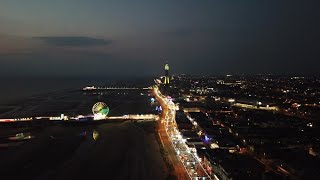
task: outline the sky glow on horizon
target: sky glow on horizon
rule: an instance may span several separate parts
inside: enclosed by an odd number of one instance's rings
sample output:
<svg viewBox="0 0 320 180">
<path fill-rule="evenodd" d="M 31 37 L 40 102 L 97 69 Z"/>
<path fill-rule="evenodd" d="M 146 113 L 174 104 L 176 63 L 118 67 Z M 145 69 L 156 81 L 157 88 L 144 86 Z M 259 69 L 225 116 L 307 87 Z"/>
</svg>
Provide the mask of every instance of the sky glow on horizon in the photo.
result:
<svg viewBox="0 0 320 180">
<path fill-rule="evenodd" d="M 20 76 L 30 75 L 53 76 L 59 75 L 72 76 L 128 76 L 137 75 L 141 76 L 160 75 L 164 73 L 164 65 L 167 59 L 171 67 L 170 71 L 176 73 L 202 74 L 200 73 L 224 74 L 276 73 L 281 74 L 295 73 L 300 74 L 318 74 L 320 51 L 320 23 L 318 19 L 320 13 L 317 8 L 316 2 L 294 1 L 263 1 L 250 2 L 205 0 L 201 1 L 186 0 L 182 1 L 153 1 L 141 0 L 137 1 L 69 0 L 31 0 L 27 2 L 20 0 L 2 0 L 0 8 L 0 75 L 5 76 L 15 75 Z"/>
</svg>

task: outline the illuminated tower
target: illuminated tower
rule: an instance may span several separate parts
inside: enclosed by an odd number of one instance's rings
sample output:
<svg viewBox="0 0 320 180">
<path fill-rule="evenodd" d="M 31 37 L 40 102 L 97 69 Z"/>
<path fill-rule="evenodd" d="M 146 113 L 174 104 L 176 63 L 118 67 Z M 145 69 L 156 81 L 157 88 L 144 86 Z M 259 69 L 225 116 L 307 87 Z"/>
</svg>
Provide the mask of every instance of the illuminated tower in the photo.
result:
<svg viewBox="0 0 320 180">
<path fill-rule="evenodd" d="M 169 72 L 169 66 L 167 62 L 165 65 L 165 73 L 164 84 L 167 85 L 170 83 Z"/>
</svg>

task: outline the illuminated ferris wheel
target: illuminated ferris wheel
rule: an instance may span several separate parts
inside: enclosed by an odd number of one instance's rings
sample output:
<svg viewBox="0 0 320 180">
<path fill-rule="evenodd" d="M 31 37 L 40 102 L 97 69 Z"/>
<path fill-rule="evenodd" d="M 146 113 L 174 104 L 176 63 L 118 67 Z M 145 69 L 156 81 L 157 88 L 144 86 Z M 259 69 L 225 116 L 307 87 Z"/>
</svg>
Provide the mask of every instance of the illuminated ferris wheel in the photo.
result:
<svg viewBox="0 0 320 180">
<path fill-rule="evenodd" d="M 107 103 L 102 102 L 98 102 L 94 104 L 92 108 L 92 112 L 94 116 L 95 119 L 101 119 L 105 118 L 108 115 L 109 111 L 109 107 L 105 104 Z"/>
</svg>

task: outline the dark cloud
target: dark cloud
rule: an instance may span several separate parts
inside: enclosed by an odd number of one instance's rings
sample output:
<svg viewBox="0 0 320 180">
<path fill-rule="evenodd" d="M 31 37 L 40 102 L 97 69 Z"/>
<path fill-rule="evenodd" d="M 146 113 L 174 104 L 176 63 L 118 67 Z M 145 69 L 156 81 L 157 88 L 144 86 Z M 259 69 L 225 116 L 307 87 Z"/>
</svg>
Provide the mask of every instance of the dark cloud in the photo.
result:
<svg viewBox="0 0 320 180">
<path fill-rule="evenodd" d="M 87 47 L 104 46 L 108 45 L 112 43 L 112 40 L 101 39 L 89 37 L 77 36 L 59 36 L 57 37 L 51 36 L 49 37 L 34 37 L 34 39 L 37 39 L 42 41 L 50 45 L 55 46 L 62 46 L 81 47 Z"/>
</svg>

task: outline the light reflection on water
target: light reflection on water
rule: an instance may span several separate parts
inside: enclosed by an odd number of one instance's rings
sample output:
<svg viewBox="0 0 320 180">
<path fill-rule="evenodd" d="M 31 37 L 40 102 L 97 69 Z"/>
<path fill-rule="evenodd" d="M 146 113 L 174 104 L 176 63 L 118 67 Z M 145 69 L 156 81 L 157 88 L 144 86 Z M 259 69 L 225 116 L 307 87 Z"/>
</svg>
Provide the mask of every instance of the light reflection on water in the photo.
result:
<svg viewBox="0 0 320 180">
<path fill-rule="evenodd" d="M 30 133 L 17 133 L 17 134 L 3 138 L 0 139 L 0 148 L 3 147 L 7 147 L 18 146 L 24 144 L 25 142 L 26 141 L 34 138 L 34 136 Z"/>
<path fill-rule="evenodd" d="M 18 133 L 14 136 L 11 136 L 7 138 L 12 141 L 23 140 L 28 140 L 33 138 L 35 137 L 30 134 L 32 133 Z"/>
<path fill-rule="evenodd" d="M 91 135 L 93 136 L 91 136 L 94 141 L 95 141 L 99 138 L 99 134 L 100 134 L 97 130 L 93 130 L 91 134 L 89 131 L 89 133 L 86 131 L 81 132 L 79 135 L 85 138 L 87 138 L 91 139 L 90 136 Z"/>
<path fill-rule="evenodd" d="M 99 136 L 99 132 L 95 130 L 94 130 L 92 134 L 94 140 L 96 141 L 97 140 Z"/>
<path fill-rule="evenodd" d="M 70 139 L 75 138 L 77 139 L 77 136 L 82 138 L 82 141 L 79 147 L 81 150 L 83 146 L 91 146 L 95 143 L 94 142 L 98 140 L 100 134 L 97 130 L 93 129 L 93 130 L 89 128 L 90 129 L 82 129 L 82 131 L 75 132 L 75 134 L 71 135 L 62 134 L 60 135 L 55 133 L 51 134 L 51 133 L 46 135 L 51 141 L 49 142 L 68 142 Z M 34 133 L 26 132 L 22 132 L 11 135 L 9 135 L 0 137 L 0 148 L 18 146 L 22 145 L 26 143 L 30 140 L 35 138 L 35 137 Z M 38 140 L 42 141 L 44 136 L 38 135 L 36 136 L 38 137 L 42 137 Z"/>
</svg>

